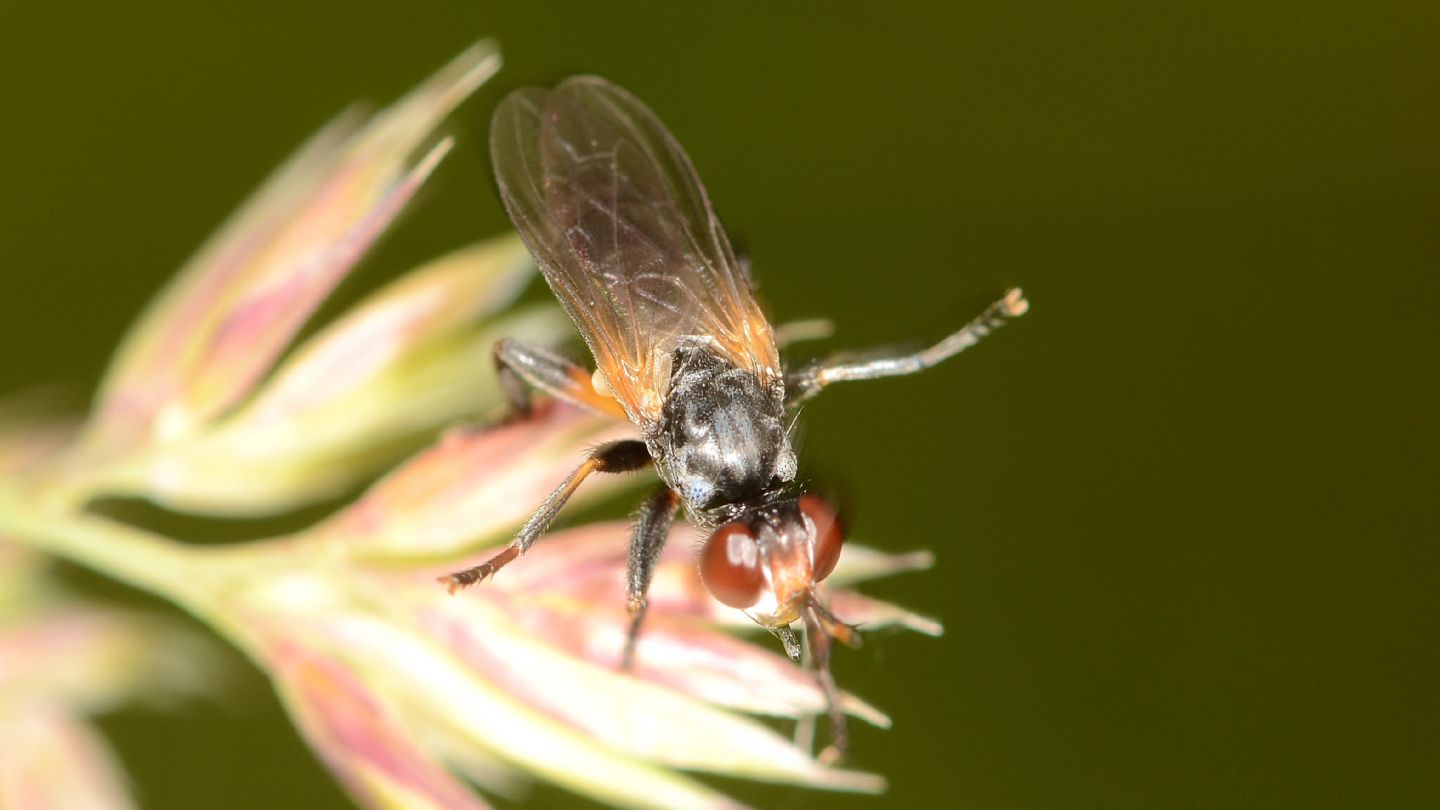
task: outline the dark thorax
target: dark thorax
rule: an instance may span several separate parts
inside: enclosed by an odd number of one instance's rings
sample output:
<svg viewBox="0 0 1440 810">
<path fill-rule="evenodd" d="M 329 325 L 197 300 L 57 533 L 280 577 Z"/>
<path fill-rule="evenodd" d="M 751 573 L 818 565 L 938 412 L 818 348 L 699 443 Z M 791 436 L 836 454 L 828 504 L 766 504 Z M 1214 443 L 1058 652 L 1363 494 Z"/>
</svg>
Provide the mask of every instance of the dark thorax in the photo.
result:
<svg viewBox="0 0 1440 810">
<path fill-rule="evenodd" d="M 767 387 L 753 372 L 735 366 L 701 342 L 684 344 L 674 352 L 670 387 L 654 436 L 648 440 L 661 478 L 681 497 L 692 520 L 708 528 L 730 517 L 740 506 L 768 501 L 796 476 L 796 459 L 786 432 L 783 382 L 776 382 Z"/>
</svg>

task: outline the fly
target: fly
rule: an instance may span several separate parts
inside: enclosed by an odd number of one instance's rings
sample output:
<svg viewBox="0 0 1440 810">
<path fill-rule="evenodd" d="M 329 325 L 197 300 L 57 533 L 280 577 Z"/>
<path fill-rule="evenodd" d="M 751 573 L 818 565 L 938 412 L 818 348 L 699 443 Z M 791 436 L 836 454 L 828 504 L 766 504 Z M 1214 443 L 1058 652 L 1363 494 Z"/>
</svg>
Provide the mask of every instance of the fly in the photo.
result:
<svg viewBox="0 0 1440 810">
<path fill-rule="evenodd" d="M 699 552 L 699 571 L 708 592 L 779 636 L 792 660 L 802 651 L 790 627 L 803 621 L 811 664 L 828 703 L 833 756 L 844 752 L 845 720 L 829 666 L 830 638 L 854 645 L 858 633 L 827 610 L 817 588 L 837 564 L 844 533 L 833 505 L 797 485 L 797 461 L 788 429 L 798 406 L 834 382 L 912 374 L 953 356 L 1028 308 L 1019 289 L 1013 289 L 963 328 L 921 352 L 861 360 L 831 359 L 790 371 L 781 366 L 775 334 L 754 296 L 747 268 L 738 260 L 688 156 L 656 116 L 630 93 L 599 77 L 579 76 L 550 89 L 526 88 L 508 95 L 497 108 L 491 128 L 491 154 L 504 206 L 548 283 L 589 347 L 598 368 L 593 373 L 546 349 L 504 339 L 496 344 L 495 357 L 507 399 L 515 412 L 528 412 L 531 388 L 595 413 L 633 422 L 641 437 L 599 446 L 545 499 L 504 549 L 481 565 L 440 578 L 453 591 L 482 581 L 523 554 L 547 530 L 568 498 L 589 474 L 630 472 L 653 466 L 662 484 L 640 507 L 628 552 L 626 583 L 631 623 L 621 663 L 629 667 L 645 611 L 647 593 L 664 540 L 681 507 L 691 522 L 709 533 Z"/>
</svg>

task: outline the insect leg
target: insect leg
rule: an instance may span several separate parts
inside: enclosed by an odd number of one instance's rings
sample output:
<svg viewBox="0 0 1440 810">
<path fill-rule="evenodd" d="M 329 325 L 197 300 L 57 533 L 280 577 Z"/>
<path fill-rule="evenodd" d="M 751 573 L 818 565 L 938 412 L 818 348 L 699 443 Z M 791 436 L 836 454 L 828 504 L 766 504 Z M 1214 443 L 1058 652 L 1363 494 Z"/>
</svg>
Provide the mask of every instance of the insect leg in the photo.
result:
<svg viewBox="0 0 1440 810">
<path fill-rule="evenodd" d="M 480 565 L 440 577 L 437 581 L 447 585 L 450 593 L 484 580 L 504 566 L 525 553 L 538 537 L 547 530 L 563 506 L 584 479 L 594 472 L 615 473 L 629 472 L 641 469 L 652 461 L 644 442 L 637 440 L 624 440 L 609 443 L 598 448 L 557 487 L 541 504 L 502 551 Z"/>
<path fill-rule="evenodd" d="M 841 700 L 841 696 L 830 667 L 831 637 L 835 638 L 850 646 L 858 646 L 859 637 L 854 628 L 841 622 L 817 601 L 812 600 L 803 611 L 809 666 L 813 669 L 819 686 L 825 697 L 830 721 L 830 745 L 821 753 L 819 760 L 831 765 L 843 758 L 849 743 L 847 720 Z"/>
<path fill-rule="evenodd" d="M 626 583 L 629 610 L 632 616 L 621 661 L 621 668 L 627 670 L 631 668 L 640 629 L 647 607 L 646 596 L 659 558 L 680 503 L 678 496 L 664 485 L 643 503 L 636 517 L 628 553 Z"/>
<path fill-rule="evenodd" d="M 596 391 L 591 373 L 565 358 L 546 349 L 502 338 L 494 346 L 494 357 L 502 388 L 509 404 L 516 413 L 523 415 L 530 411 L 529 393 L 526 385 L 554 397 L 602 416 L 623 419 L 628 417 L 617 401 Z"/>
<path fill-rule="evenodd" d="M 793 405 L 817 395 L 826 385 L 843 381 L 872 379 L 910 374 L 929 368 L 968 348 L 1009 320 L 1025 313 L 1029 307 L 1019 288 L 1014 288 L 959 330 L 933 346 L 912 354 L 852 361 L 840 360 L 821 361 L 787 376 L 787 388 Z"/>
</svg>

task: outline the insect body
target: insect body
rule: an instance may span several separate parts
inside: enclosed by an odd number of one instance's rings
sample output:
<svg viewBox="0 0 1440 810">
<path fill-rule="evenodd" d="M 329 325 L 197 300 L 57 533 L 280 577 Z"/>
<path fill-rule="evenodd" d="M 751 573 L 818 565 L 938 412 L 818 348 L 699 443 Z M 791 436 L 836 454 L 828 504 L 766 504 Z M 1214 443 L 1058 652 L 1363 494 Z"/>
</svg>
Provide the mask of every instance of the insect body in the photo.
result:
<svg viewBox="0 0 1440 810">
<path fill-rule="evenodd" d="M 829 700 L 835 749 L 844 746 L 844 720 L 828 668 L 829 638 L 855 641 L 854 630 L 830 614 L 815 591 L 837 560 L 844 535 L 832 506 L 796 486 L 797 461 L 788 432 L 796 406 L 833 382 L 913 373 L 955 355 L 1028 306 L 1015 289 L 962 329 L 920 353 L 859 361 L 825 361 L 788 373 L 780 363 L 775 335 L 753 295 L 751 285 L 686 154 L 649 108 L 622 89 L 598 77 L 581 76 L 549 89 L 516 90 L 499 105 L 491 128 L 491 153 L 504 205 L 547 281 L 586 341 L 599 367 L 593 374 L 546 350 L 505 340 L 496 345 L 496 359 L 511 407 L 525 411 L 530 387 L 584 408 L 635 423 L 641 437 L 599 447 L 543 502 L 506 548 L 482 565 L 441 578 L 453 590 L 481 581 L 521 555 L 545 531 L 578 485 L 593 472 L 630 472 L 653 464 L 663 485 L 645 501 L 638 514 L 628 555 L 627 590 L 633 621 L 623 660 L 628 666 L 645 608 L 645 596 L 664 540 L 681 505 L 690 521 L 711 532 L 700 551 L 700 575 L 711 594 L 777 634 L 793 659 L 801 651 L 788 627 L 802 620 L 818 679 Z"/>
</svg>

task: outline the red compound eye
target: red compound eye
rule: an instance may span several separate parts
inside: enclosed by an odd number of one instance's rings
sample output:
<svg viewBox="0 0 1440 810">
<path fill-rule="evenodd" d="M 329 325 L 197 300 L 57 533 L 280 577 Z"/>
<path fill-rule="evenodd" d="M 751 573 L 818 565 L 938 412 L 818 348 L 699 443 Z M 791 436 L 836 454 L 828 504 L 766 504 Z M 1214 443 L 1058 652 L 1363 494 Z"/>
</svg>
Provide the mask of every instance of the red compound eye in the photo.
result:
<svg viewBox="0 0 1440 810">
<path fill-rule="evenodd" d="M 702 581 L 711 594 L 719 601 L 731 607 L 742 609 L 753 606 L 759 599 L 764 585 L 764 579 L 760 564 L 759 550 L 755 536 L 747 526 L 739 522 L 732 522 L 717 529 L 707 540 L 700 554 L 700 572 Z"/>
<path fill-rule="evenodd" d="M 812 545 L 812 566 L 814 582 L 819 582 L 826 578 L 833 570 L 839 557 L 843 543 L 843 529 L 836 511 L 822 499 L 816 496 L 806 494 L 799 499 L 798 506 L 802 515 L 813 528 Z"/>
</svg>

